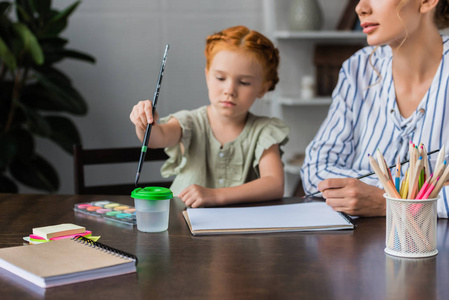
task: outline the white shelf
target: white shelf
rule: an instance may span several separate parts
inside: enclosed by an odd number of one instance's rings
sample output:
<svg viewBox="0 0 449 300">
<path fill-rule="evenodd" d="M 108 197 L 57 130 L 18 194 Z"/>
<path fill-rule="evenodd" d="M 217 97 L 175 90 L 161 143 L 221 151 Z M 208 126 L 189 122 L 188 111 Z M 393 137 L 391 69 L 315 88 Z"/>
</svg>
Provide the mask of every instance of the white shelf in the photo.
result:
<svg viewBox="0 0 449 300">
<path fill-rule="evenodd" d="M 290 173 L 288 174 L 300 175 L 301 166 L 299 165 L 285 164 L 284 167 L 285 172 Z"/>
<path fill-rule="evenodd" d="M 334 39 L 337 40 L 341 39 L 348 40 L 366 40 L 366 36 L 363 32 L 357 31 L 329 31 L 331 30 L 323 31 L 296 31 L 280 30 L 273 33 L 274 37 L 278 39 L 297 39 L 320 40 L 330 40 Z"/>
<path fill-rule="evenodd" d="M 332 97 L 317 97 L 309 99 L 302 99 L 301 100 L 299 96 L 282 96 L 277 99 L 277 100 L 279 104 L 286 106 L 329 106 L 332 102 Z"/>
</svg>

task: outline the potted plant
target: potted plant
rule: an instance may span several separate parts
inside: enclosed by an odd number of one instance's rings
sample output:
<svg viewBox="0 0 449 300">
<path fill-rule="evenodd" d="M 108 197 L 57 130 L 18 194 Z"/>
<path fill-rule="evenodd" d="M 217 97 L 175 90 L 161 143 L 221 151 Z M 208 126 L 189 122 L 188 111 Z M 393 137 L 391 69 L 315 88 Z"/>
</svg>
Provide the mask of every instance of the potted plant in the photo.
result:
<svg viewBox="0 0 449 300">
<path fill-rule="evenodd" d="M 72 154 L 72 145 L 80 142 L 80 136 L 75 125 L 66 115 L 85 115 L 87 111 L 87 104 L 81 95 L 73 86 L 69 77 L 55 67 L 56 64 L 68 58 L 95 63 L 95 59 L 90 55 L 77 51 L 67 49 L 68 40 L 59 35 L 66 28 L 68 19 L 81 2 L 77 1 L 60 11 L 53 8 L 51 0 L 15 0 L 13 1 L 0 1 L 0 192 L 18 192 L 18 182 L 42 191 L 55 192 L 59 187 L 59 180 L 57 172 L 50 162 L 35 150 L 35 137 L 42 137 L 50 140 Z"/>
</svg>

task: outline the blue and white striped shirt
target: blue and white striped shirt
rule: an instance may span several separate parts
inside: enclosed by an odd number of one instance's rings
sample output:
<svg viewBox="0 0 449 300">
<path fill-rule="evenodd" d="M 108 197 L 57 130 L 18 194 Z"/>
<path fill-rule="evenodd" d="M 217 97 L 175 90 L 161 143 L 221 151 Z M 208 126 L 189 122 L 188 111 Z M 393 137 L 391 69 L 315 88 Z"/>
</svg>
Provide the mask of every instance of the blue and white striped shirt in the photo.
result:
<svg viewBox="0 0 449 300">
<path fill-rule="evenodd" d="M 416 110 L 408 119 L 403 118 L 398 109 L 392 75 L 392 52 L 389 46 L 379 47 L 371 57 L 372 66 L 369 62 L 373 47 L 365 47 L 344 62 L 339 74 L 338 82 L 332 96 L 333 100 L 327 116 L 313 140 L 306 149 L 306 156 L 301 172 L 305 193 L 315 192 L 319 182 L 327 178 L 357 177 L 372 171 L 367 155 L 372 154 L 378 149 L 382 152 L 388 165 L 395 165 L 398 156 L 403 160 L 408 159 L 408 150 L 410 141 L 416 144 L 423 143 L 428 152 L 443 147 L 449 150 L 449 36 L 443 36 L 443 56 L 436 74 L 429 89 Z M 438 203 L 438 217 L 448 217 L 449 187 L 445 187 L 440 193 L 441 197 Z M 373 175 L 362 179 L 365 183 L 381 187 L 377 177 Z M 438 154 L 429 155 L 429 161 L 432 170 Z M 403 176 L 408 165 L 404 165 L 401 172 Z"/>
</svg>

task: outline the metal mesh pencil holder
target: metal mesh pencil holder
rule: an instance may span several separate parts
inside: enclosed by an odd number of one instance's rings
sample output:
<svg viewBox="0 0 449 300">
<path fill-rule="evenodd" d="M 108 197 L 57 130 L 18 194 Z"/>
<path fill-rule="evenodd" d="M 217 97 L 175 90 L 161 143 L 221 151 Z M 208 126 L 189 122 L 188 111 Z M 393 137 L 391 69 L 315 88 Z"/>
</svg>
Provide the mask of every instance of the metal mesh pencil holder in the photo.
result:
<svg viewBox="0 0 449 300">
<path fill-rule="evenodd" d="M 400 199 L 392 198 L 385 194 L 386 202 L 387 206 L 386 211 L 386 245 L 385 252 L 391 255 L 403 257 L 409 257 L 413 258 L 434 256 L 438 253 L 437 248 L 437 203 L 438 197 L 433 199 L 422 199 L 418 200 L 412 199 Z"/>
</svg>

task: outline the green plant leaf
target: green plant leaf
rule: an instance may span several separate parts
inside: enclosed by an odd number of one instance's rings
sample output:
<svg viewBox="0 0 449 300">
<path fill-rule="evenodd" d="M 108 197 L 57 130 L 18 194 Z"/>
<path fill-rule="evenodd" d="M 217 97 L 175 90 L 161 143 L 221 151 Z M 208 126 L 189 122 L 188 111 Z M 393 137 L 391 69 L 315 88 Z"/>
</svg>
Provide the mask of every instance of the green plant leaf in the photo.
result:
<svg viewBox="0 0 449 300">
<path fill-rule="evenodd" d="M 60 116 L 47 116 L 46 119 L 50 125 L 52 129 L 52 133 L 50 139 L 52 140 L 68 153 L 73 154 L 73 144 L 81 144 L 81 139 L 78 131 L 74 123 L 70 119 Z"/>
<path fill-rule="evenodd" d="M 95 58 L 82 52 L 66 49 L 69 40 L 58 36 L 67 26 L 69 17 L 81 2 L 74 0 L 63 10 L 52 9 L 52 0 L 12 0 L 7 2 L 0 0 L 0 35 L 1 39 L 0 52 L 0 64 L 6 65 L 7 70 L 20 70 L 20 74 L 25 76 L 19 90 L 13 90 L 15 86 L 9 73 L 0 80 L 0 192 L 5 185 L 10 190 L 17 191 L 17 181 L 32 187 L 48 191 L 56 191 L 59 186 L 59 179 L 52 165 L 35 153 L 34 137 L 38 135 L 48 138 L 68 152 L 72 153 L 72 144 L 80 142 L 80 136 L 74 123 L 64 116 L 46 116 L 42 112 L 54 111 L 82 115 L 87 113 L 87 105 L 83 97 L 74 87 L 69 77 L 52 66 L 66 58 L 95 63 Z M 20 97 L 13 98 L 13 92 Z M 11 12 L 15 10 L 15 17 Z"/>
<path fill-rule="evenodd" d="M 21 105 L 19 107 L 26 117 L 28 122 L 28 128 L 34 133 L 41 136 L 45 137 L 49 137 L 51 134 L 51 128 L 45 118 L 41 116 L 38 112 L 31 108 Z"/>
<path fill-rule="evenodd" d="M 22 128 L 16 128 L 12 130 L 9 134 L 13 136 L 18 147 L 17 150 L 16 157 L 29 157 L 34 153 L 35 149 L 35 145 L 33 135 L 28 131 Z"/>
<path fill-rule="evenodd" d="M 39 41 L 42 48 L 44 52 L 60 50 L 64 49 L 64 45 L 65 46 L 68 44 L 69 40 L 64 38 L 58 37 L 47 37 L 43 38 L 40 38 Z"/>
<path fill-rule="evenodd" d="M 18 146 L 14 138 L 14 137 L 9 134 L 1 136 L 0 137 L 0 170 L 5 170 L 12 162 L 15 158 L 18 151 Z"/>
<path fill-rule="evenodd" d="M 13 26 L 14 31 L 19 35 L 22 41 L 24 49 L 23 50 L 27 53 L 29 53 L 34 62 L 38 65 L 44 64 L 44 55 L 38 41 L 35 36 L 28 28 L 25 24 L 19 23 L 14 23 Z"/>
<path fill-rule="evenodd" d="M 9 8 L 11 7 L 11 3 L 5 1 L 1 1 L 3 2 L 0 2 L 0 15 L 4 15 L 8 13 Z"/>
<path fill-rule="evenodd" d="M 35 155 L 31 157 L 15 160 L 11 165 L 9 169 L 10 173 L 15 179 L 24 184 L 28 186 L 36 189 L 43 190 L 50 192 L 56 192 L 59 187 L 59 178 L 53 166 L 42 157 L 39 154 L 35 153 Z"/>
<path fill-rule="evenodd" d="M 51 0 L 37 0 L 39 1 L 34 1 L 33 4 L 35 10 L 39 15 L 39 20 L 44 23 L 47 19 L 51 11 Z"/>
<path fill-rule="evenodd" d="M 67 82 L 64 77 L 58 77 L 56 73 L 45 74 L 43 73 L 36 74 L 37 78 L 40 84 L 49 91 L 56 97 L 60 98 L 59 101 L 64 102 L 64 107 L 68 108 L 68 112 L 78 115 L 83 115 L 87 113 L 87 105 L 82 97 L 72 86 L 70 82 Z"/>
<path fill-rule="evenodd" d="M 41 33 L 41 37 L 51 37 L 56 36 L 62 32 L 66 28 L 68 23 L 67 19 L 73 12 L 80 3 L 80 1 L 77 1 L 65 9 L 61 11 L 52 10 L 52 15 L 51 13 L 50 19 L 45 25 Z"/>
<path fill-rule="evenodd" d="M 61 98 L 55 95 L 50 91 L 39 84 L 33 84 L 28 86 L 23 92 L 21 96 L 20 101 L 25 105 L 32 108 L 37 109 L 44 111 L 58 112 L 71 111 L 70 102 L 66 101 L 61 101 Z"/>
<path fill-rule="evenodd" d="M 27 131 L 23 129 L 19 128 L 15 128 L 4 135 L 0 136 L 0 170 L 4 170 L 15 160 L 21 157 L 30 157 L 34 152 L 34 140 L 32 135 Z"/>
<path fill-rule="evenodd" d="M 95 63 L 96 61 L 94 57 L 84 53 L 73 50 L 56 50 L 54 51 L 45 51 L 46 60 L 46 64 L 53 64 L 58 62 L 64 59 L 69 58 L 83 61 L 91 63 Z"/>
<path fill-rule="evenodd" d="M 32 1 L 26 0 L 16 0 L 15 3 L 17 19 L 22 23 L 26 24 L 28 26 L 35 32 L 37 28 L 36 21 L 33 17 L 35 13 L 35 9 L 34 9 Z"/>
<path fill-rule="evenodd" d="M 67 27 L 68 22 L 66 19 L 62 19 L 57 22 L 51 23 L 47 21 L 44 27 L 40 29 L 39 33 L 39 37 L 41 38 L 56 37 Z M 51 20 L 54 16 L 58 14 L 58 12 L 53 10 L 52 9 L 49 19 Z"/>
<path fill-rule="evenodd" d="M 45 64 L 46 65 L 40 66 L 35 66 L 34 68 L 36 72 L 35 76 L 37 78 L 40 76 L 44 77 L 50 80 L 59 85 L 68 86 L 72 86 L 71 83 L 72 82 L 70 78 L 66 74 L 59 70 L 51 66 L 49 66 Z"/>
<path fill-rule="evenodd" d="M 50 23 L 60 22 L 62 20 L 66 21 L 67 19 L 74 11 L 80 3 L 80 1 L 77 1 L 71 5 L 60 12 L 51 18 Z"/>
<path fill-rule="evenodd" d="M 18 188 L 16 184 L 10 179 L 4 175 L 0 173 L 0 193 L 18 193 Z"/>
<path fill-rule="evenodd" d="M 10 81 L 4 80 L 6 81 L 0 81 L 0 132 L 4 132 L 4 128 L 5 128 L 9 112 L 12 99 L 12 91 L 13 83 Z"/>
<path fill-rule="evenodd" d="M 92 56 L 85 53 L 73 50 L 68 49 L 64 49 L 64 47 L 68 42 L 68 40 L 60 38 L 54 38 L 50 38 L 40 39 L 40 44 L 43 51 L 45 55 L 45 65 L 51 65 L 62 60 L 66 58 L 71 58 L 81 60 L 88 62 L 95 63 L 95 58 Z"/>
<path fill-rule="evenodd" d="M 2 38 L 0 36 L 0 58 L 6 65 L 10 71 L 14 71 L 15 70 L 17 66 L 15 57 L 6 44 Z"/>
<path fill-rule="evenodd" d="M 92 56 L 88 54 L 74 50 L 70 50 L 66 49 L 68 50 L 63 50 L 61 54 L 62 54 L 64 58 L 70 58 L 85 61 L 87 62 L 94 63 L 96 62 L 96 59 Z"/>
<path fill-rule="evenodd" d="M 17 6 L 23 7 L 22 8 L 28 15 L 32 15 L 34 14 L 34 10 L 31 4 L 32 4 L 32 1 L 28 0 L 16 0 L 14 1 L 17 8 Z"/>
<path fill-rule="evenodd" d="M 28 7 L 18 4 L 16 6 L 16 13 L 18 17 L 19 20 L 24 23 L 29 24 L 33 22 L 34 21 L 32 18 L 32 11 L 27 11 L 25 7 Z"/>
</svg>

